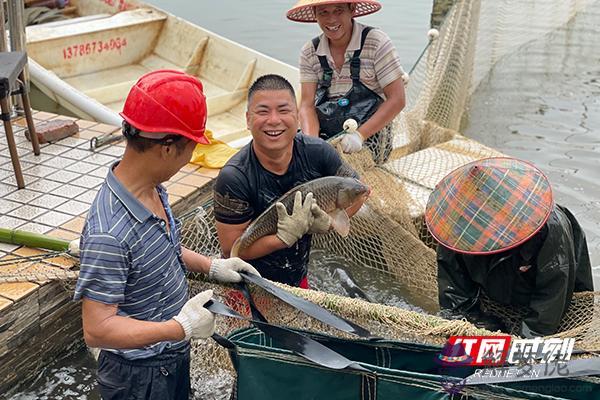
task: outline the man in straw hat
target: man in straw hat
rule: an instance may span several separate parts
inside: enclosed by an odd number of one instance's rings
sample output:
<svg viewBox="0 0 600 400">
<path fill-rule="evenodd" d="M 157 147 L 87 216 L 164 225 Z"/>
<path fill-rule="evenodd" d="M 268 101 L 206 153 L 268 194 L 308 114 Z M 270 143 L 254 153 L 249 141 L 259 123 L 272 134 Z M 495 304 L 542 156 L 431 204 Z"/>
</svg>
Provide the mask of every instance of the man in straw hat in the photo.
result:
<svg viewBox="0 0 600 400">
<path fill-rule="evenodd" d="M 464 315 L 468 320 L 481 321 L 487 317 L 479 312 L 480 299 L 484 296 L 496 303 L 523 308 L 526 313 L 516 333 L 524 337 L 544 336 L 556 333 L 562 318 L 570 303 L 573 292 L 593 290 L 591 267 L 584 233 L 573 215 L 565 208 L 555 204 L 549 182 L 542 172 L 531 164 L 512 158 L 488 158 L 465 165 L 448 174 L 436 187 L 429 198 L 425 215 L 427 227 L 439 244 L 437 253 L 439 298 L 441 308 Z"/>
<path fill-rule="evenodd" d="M 352 153 L 362 150 L 364 144 L 372 151 L 375 162 L 384 162 L 391 150 L 391 122 L 405 106 L 404 84 L 402 78 L 404 74 L 398 55 L 389 37 L 382 31 L 356 22 L 354 18 L 376 12 L 381 8 L 381 4 L 374 0 L 299 0 L 297 4 L 286 13 L 289 20 L 300 22 L 317 22 L 322 31 L 321 35 L 307 42 L 302 49 L 300 59 L 301 102 L 300 109 L 300 120 L 303 133 L 328 139 L 344 130 L 348 132 L 340 139 L 343 152 Z M 356 123 L 344 124 L 347 119 L 354 119 Z"/>
</svg>

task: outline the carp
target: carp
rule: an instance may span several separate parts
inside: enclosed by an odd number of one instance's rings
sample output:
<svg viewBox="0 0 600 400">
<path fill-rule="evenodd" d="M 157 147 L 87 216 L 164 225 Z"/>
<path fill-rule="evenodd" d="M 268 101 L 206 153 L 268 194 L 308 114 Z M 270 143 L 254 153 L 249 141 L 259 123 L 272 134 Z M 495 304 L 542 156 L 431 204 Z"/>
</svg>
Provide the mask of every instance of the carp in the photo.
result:
<svg viewBox="0 0 600 400">
<path fill-rule="evenodd" d="M 231 252 L 231 257 L 237 257 L 241 251 L 246 249 L 261 237 L 276 234 L 278 217 L 275 204 L 280 201 L 290 213 L 292 209 L 295 193 L 300 190 L 303 199 L 311 191 L 318 206 L 332 217 L 332 226 L 334 230 L 344 237 L 348 236 L 350 227 L 349 218 L 345 210 L 362 197 L 368 196 L 369 188 L 357 179 L 349 177 L 327 176 L 308 181 L 291 189 L 274 202 L 249 225 L 241 236 L 234 242 Z"/>
</svg>

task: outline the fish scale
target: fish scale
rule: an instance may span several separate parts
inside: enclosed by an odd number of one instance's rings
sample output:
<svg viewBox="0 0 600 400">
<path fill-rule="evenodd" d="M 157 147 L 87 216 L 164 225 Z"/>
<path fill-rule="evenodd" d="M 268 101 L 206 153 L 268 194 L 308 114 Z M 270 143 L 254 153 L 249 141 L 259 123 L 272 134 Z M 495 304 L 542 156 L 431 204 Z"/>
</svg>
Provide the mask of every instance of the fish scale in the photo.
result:
<svg viewBox="0 0 600 400">
<path fill-rule="evenodd" d="M 339 208 L 345 209 L 354 203 L 357 198 L 368 191 L 368 187 L 355 178 L 334 176 L 329 176 L 312 180 L 297 186 L 287 192 L 274 202 L 249 225 L 244 232 L 241 237 L 237 240 L 232 249 L 231 256 L 236 256 L 261 237 L 277 233 L 277 224 L 278 216 L 275 204 L 280 201 L 286 208 L 289 214 L 292 212 L 295 194 L 297 191 L 301 191 L 303 200 L 308 193 L 312 192 L 315 199 L 320 208 L 326 212 L 330 213 Z M 338 204 L 338 200 L 349 204 Z"/>
</svg>

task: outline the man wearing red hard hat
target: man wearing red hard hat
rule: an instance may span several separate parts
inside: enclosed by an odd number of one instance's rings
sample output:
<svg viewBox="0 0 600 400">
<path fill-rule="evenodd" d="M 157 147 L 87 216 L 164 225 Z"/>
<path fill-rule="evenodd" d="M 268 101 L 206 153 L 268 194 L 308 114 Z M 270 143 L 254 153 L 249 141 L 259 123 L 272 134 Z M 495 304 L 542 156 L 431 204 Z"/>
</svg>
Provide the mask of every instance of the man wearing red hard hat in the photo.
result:
<svg viewBox="0 0 600 400">
<path fill-rule="evenodd" d="M 160 70 L 143 75 L 130 91 L 121 114 L 127 144 L 122 160 L 112 166 L 89 211 L 81 237 L 80 270 L 74 300 L 82 299 L 82 310 L 84 337 L 88 346 L 101 348 L 97 378 L 102 399 L 189 399 L 190 338 L 208 338 L 214 331 L 214 315 L 202 306 L 213 296 L 209 289 L 189 299 L 186 271 L 202 272 L 218 282 L 240 282 L 240 271 L 258 274 L 254 268 L 240 259 L 211 259 L 181 246 L 180 229 L 168 203 L 167 193 L 161 183 L 171 178 L 189 161 L 196 143 L 208 143 L 204 133 L 207 116 L 206 103 L 201 82 L 196 78 L 178 71 Z"/>
</svg>

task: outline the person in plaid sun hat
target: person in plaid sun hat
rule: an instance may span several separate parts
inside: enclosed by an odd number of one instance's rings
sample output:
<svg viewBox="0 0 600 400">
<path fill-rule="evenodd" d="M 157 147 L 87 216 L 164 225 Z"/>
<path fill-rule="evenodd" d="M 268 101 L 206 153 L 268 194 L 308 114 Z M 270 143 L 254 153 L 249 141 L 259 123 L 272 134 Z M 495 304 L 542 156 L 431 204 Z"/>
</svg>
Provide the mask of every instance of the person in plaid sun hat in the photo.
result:
<svg viewBox="0 0 600 400">
<path fill-rule="evenodd" d="M 482 313 L 479 306 L 483 296 L 497 303 L 524 309 L 526 313 L 515 333 L 525 337 L 545 336 L 556 333 L 562 317 L 570 304 L 573 292 L 593 291 L 591 266 L 584 232 L 571 212 L 554 202 L 551 186 L 544 174 L 532 164 L 513 158 L 498 157 L 479 160 L 465 165 L 453 171 L 441 180 L 429 197 L 425 213 L 425 220 L 430 233 L 438 242 L 437 254 L 439 301 L 443 316 L 456 316 L 465 317 L 477 325 L 494 330 L 502 327 L 497 318 Z"/>
</svg>

